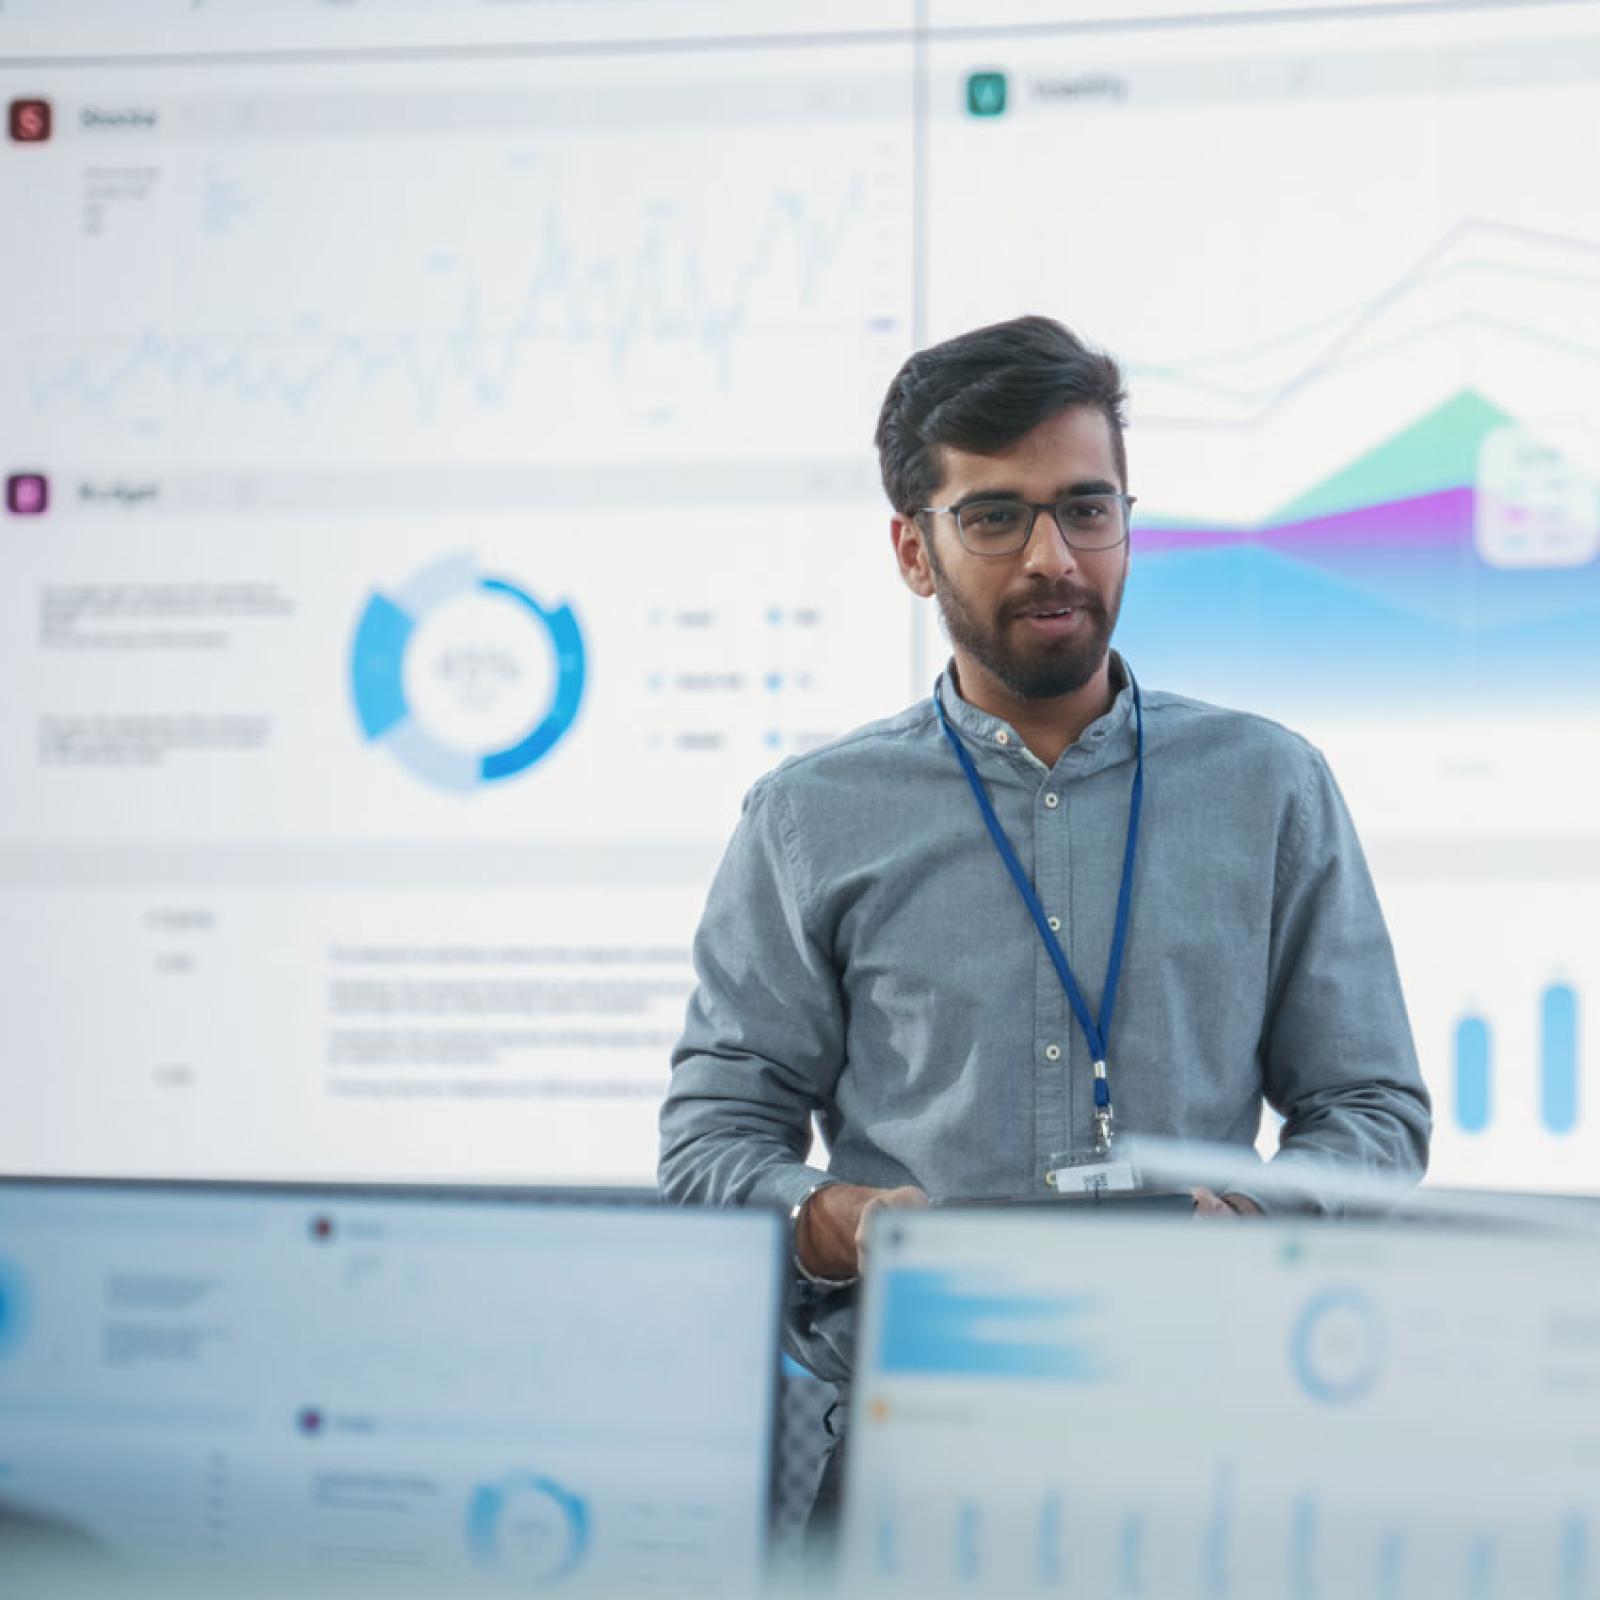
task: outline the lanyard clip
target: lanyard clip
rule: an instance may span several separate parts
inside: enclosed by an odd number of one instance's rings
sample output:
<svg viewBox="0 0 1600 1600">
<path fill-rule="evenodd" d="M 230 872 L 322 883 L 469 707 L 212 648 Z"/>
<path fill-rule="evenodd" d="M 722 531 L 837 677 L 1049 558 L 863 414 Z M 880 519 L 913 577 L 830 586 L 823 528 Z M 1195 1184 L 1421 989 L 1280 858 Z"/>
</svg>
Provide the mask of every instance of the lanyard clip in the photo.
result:
<svg viewBox="0 0 1600 1600">
<path fill-rule="evenodd" d="M 1095 1152 L 1103 1156 L 1111 1153 L 1114 1112 L 1109 1093 L 1107 1065 L 1104 1059 L 1093 1062 L 1093 1088 L 1094 1100 Z"/>
<path fill-rule="evenodd" d="M 1094 1114 L 1095 1126 L 1095 1150 L 1098 1155 L 1110 1155 L 1112 1146 L 1112 1108 L 1108 1106 L 1103 1109 L 1097 1108 Z"/>
</svg>

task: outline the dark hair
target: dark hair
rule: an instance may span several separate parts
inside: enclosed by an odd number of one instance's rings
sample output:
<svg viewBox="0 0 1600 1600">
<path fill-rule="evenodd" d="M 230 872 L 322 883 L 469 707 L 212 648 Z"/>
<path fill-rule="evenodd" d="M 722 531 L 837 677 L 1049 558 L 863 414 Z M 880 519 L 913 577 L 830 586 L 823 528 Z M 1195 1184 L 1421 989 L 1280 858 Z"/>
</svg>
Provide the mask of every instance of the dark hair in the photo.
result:
<svg viewBox="0 0 1600 1600">
<path fill-rule="evenodd" d="M 1047 419 L 1074 405 L 1094 406 L 1104 414 L 1110 428 L 1117 471 L 1124 490 L 1128 481 L 1123 437 L 1125 396 L 1121 371 L 1112 357 L 1085 345 L 1065 325 L 1047 317 L 1031 315 L 974 330 L 911 355 L 892 380 L 882 406 L 875 435 L 883 484 L 894 509 L 909 517 L 925 505 L 943 477 L 938 451 L 944 444 L 985 455 L 1005 450 Z"/>
</svg>

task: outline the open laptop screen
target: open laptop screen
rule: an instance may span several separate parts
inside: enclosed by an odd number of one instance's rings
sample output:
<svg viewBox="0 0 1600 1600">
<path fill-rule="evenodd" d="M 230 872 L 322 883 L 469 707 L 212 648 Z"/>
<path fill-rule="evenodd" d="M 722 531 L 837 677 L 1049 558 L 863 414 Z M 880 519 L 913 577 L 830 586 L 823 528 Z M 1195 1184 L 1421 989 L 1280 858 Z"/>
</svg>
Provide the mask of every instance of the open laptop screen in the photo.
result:
<svg viewBox="0 0 1600 1600">
<path fill-rule="evenodd" d="M 1600 1594 L 1600 1238 L 1359 1227 L 896 1212 L 876 1230 L 861 1327 L 846 1498 L 846 1572 L 857 1586 L 906 1591 L 1189 1596 L 1576 1597 Z"/>
<path fill-rule="evenodd" d="M 448 1593 L 485 1586 L 748 1591 L 760 1573 L 769 1500 L 781 1267 L 781 1221 L 773 1214 L 327 1190 L 0 1183 L 0 1551 L 54 1549 L 86 1556 L 415 1577 Z"/>
</svg>

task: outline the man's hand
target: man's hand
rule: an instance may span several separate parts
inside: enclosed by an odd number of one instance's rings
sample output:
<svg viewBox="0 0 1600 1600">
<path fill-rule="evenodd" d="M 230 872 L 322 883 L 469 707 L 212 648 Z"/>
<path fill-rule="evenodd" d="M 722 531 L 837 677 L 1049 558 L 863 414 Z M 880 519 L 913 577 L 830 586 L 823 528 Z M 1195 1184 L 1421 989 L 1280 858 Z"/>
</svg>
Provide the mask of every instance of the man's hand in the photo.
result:
<svg viewBox="0 0 1600 1600">
<path fill-rule="evenodd" d="M 1260 1206 L 1254 1201 L 1245 1196 L 1231 1193 L 1220 1195 L 1207 1188 L 1198 1187 L 1191 1189 L 1196 1216 L 1215 1217 L 1246 1216 L 1257 1217 L 1264 1215 Z"/>
<path fill-rule="evenodd" d="M 807 1270 L 818 1277 L 848 1279 L 858 1275 L 864 1262 L 867 1231 L 872 1215 L 880 1209 L 927 1206 L 927 1195 L 914 1185 L 888 1189 L 841 1183 L 827 1185 L 815 1191 L 802 1209 L 797 1223 L 795 1243 L 797 1255 Z"/>
</svg>

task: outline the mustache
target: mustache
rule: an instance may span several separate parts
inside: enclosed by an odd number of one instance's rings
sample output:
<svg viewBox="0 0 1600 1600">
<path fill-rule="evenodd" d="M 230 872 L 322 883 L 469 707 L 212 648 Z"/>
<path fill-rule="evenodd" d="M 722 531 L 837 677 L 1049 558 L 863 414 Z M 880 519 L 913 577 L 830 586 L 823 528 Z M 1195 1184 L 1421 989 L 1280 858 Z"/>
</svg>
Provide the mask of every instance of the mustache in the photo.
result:
<svg viewBox="0 0 1600 1600">
<path fill-rule="evenodd" d="M 1042 610 L 1076 608 L 1092 616 L 1104 616 L 1105 609 L 1100 597 L 1092 591 L 1065 584 L 1051 584 L 1041 583 L 1026 594 L 1017 596 L 1003 603 L 1000 609 L 1000 619 L 1006 621 Z"/>
</svg>

